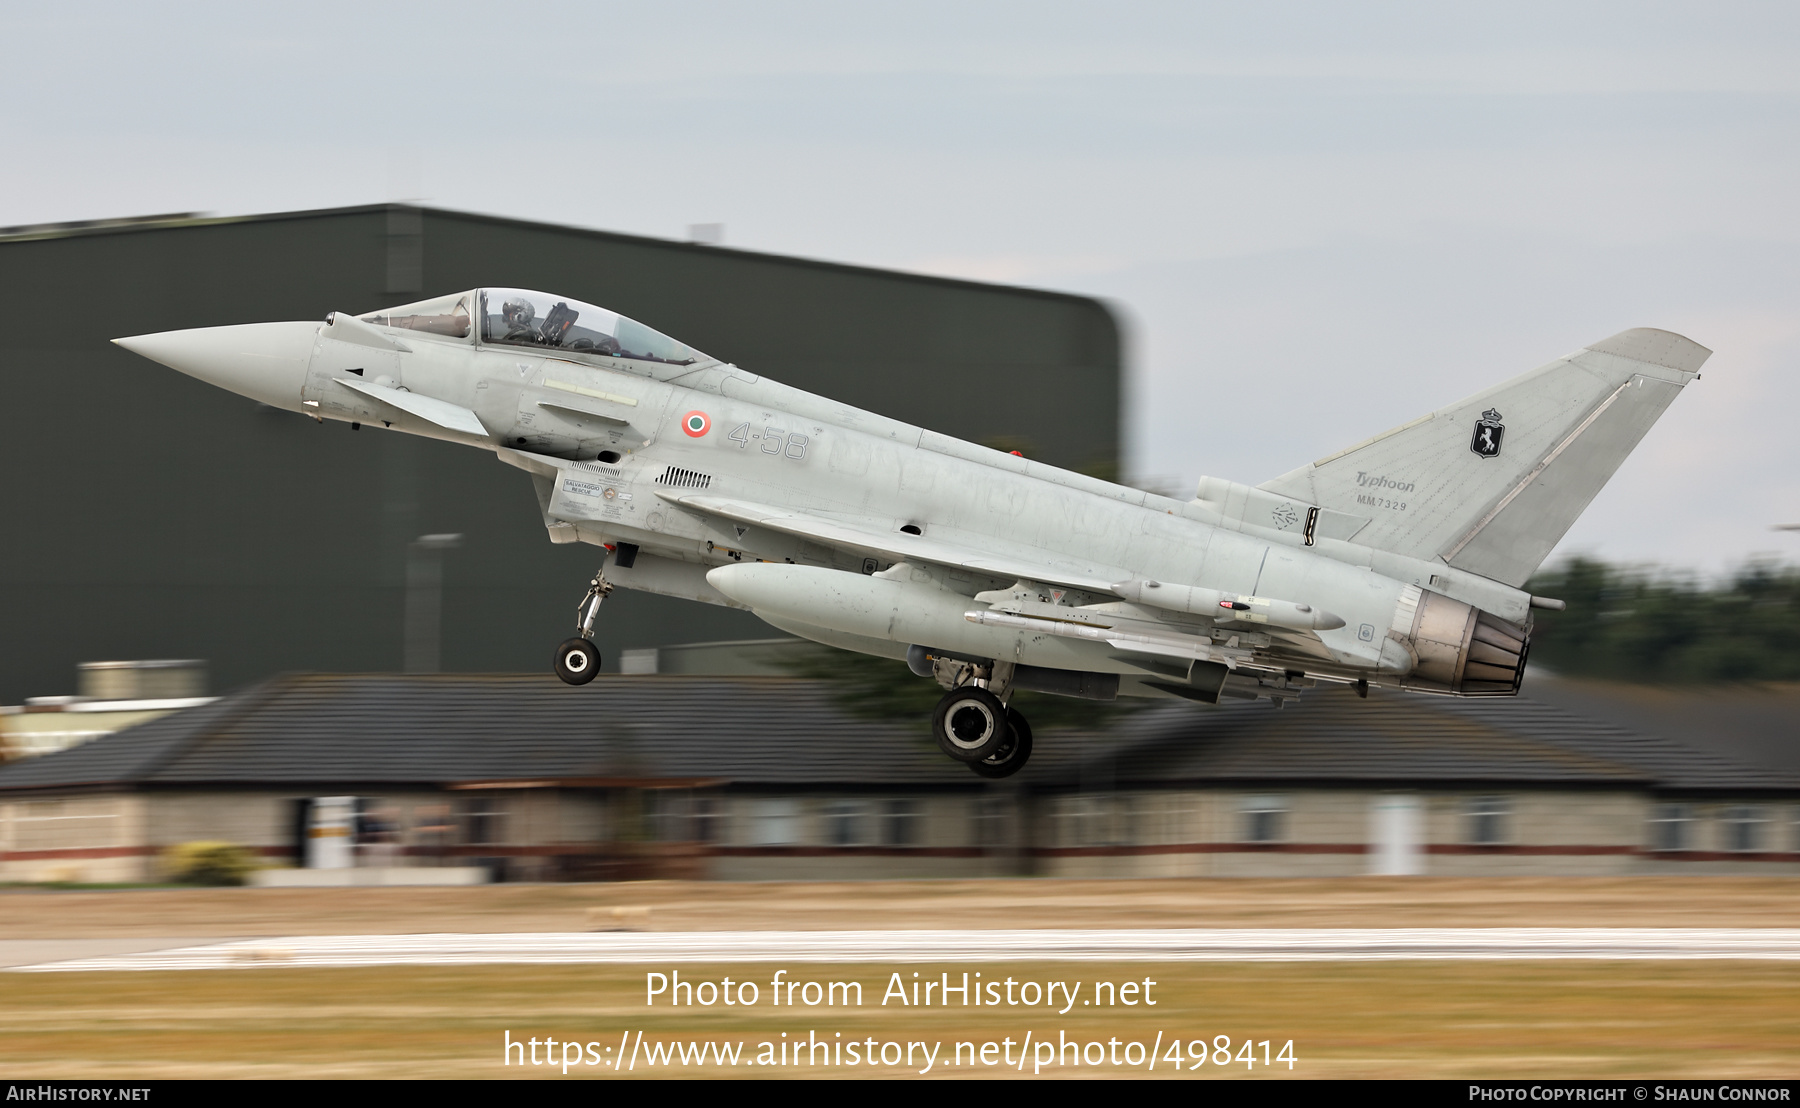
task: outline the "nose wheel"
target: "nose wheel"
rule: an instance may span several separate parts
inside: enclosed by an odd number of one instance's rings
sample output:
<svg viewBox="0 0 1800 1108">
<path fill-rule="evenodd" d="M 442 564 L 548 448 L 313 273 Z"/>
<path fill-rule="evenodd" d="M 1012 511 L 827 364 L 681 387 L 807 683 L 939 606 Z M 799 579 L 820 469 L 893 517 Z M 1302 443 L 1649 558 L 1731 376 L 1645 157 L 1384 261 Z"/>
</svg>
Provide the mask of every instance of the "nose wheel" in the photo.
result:
<svg viewBox="0 0 1800 1108">
<path fill-rule="evenodd" d="M 590 682 L 598 671 L 602 660 L 600 653 L 591 641 L 585 638 L 574 637 L 564 641 L 558 648 L 554 663 L 554 673 L 564 682 L 571 685 L 581 685 Z"/>
<path fill-rule="evenodd" d="M 602 656 L 592 641 L 593 627 L 601 604 L 614 588 L 605 578 L 603 571 L 597 571 L 590 583 L 589 591 L 577 607 L 578 634 L 558 646 L 552 668 L 558 678 L 569 685 L 581 685 L 590 682 L 599 671 Z"/>
</svg>

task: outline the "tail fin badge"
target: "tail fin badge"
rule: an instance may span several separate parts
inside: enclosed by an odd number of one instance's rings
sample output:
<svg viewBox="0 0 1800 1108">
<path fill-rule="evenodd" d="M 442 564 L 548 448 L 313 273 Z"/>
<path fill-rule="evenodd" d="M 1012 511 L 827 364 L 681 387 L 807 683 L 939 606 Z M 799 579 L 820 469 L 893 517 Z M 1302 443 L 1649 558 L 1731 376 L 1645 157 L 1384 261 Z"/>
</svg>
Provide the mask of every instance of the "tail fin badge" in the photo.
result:
<svg viewBox="0 0 1800 1108">
<path fill-rule="evenodd" d="M 1500 455 L 1505 428 L 1501 421 L 1503 417 L 1497 409 L 1490 408 L 1483 412 L 1475 426 L 1470 444 L 1471 451 L 1478 456 L 1484 458 L 1493 458 Z"/>
</svg>

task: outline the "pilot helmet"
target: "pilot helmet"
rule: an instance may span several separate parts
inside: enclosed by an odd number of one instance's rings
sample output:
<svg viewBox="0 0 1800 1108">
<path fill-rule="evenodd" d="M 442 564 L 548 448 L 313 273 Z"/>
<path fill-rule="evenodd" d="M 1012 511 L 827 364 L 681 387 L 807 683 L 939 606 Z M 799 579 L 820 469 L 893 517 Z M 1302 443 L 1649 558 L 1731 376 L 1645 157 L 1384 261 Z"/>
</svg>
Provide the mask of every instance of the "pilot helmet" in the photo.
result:
<svg viewBox="0 0 1800 1108">
<path fill-rule="evenodd" d="M 505 321 L 514 327 L 529 325 L 535 317 L 535 309 L 530 301 L 521 297 L 517 297 L 506 300 L 502 307 L 502 314 Z"/>
</svg>

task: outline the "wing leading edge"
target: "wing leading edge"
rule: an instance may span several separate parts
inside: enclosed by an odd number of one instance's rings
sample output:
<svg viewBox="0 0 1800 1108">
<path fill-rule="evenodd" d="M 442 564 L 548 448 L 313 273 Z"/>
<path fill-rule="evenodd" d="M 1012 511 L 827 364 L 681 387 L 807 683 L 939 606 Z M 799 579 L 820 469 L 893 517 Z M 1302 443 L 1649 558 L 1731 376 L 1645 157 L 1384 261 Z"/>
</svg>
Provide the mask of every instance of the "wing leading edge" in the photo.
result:
<svg viewBox="0 0 1800 1108">
<path fill-rule="evenodd" d="M 846 522 L 734 499 L 660 491 L 658 497 L 684 508 L 860 553 L 923 562 L 1114 596 L 1114 585 L 1133 576 L 1129 571 L 1096 565 L 1054 564 L 1026 557 L 975 550 L 936 538 L 878 530 L 871 525 Z"/>
</svg>

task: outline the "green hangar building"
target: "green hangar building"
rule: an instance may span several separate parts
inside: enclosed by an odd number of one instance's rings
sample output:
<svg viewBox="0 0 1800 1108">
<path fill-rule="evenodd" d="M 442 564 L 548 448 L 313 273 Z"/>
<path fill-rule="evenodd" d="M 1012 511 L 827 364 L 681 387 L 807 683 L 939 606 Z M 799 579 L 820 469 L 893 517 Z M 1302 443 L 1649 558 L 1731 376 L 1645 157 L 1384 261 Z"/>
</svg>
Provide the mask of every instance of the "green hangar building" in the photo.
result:
<svg viewBox="0 0 1800 1108">
<path fill-rule="evenodd" d="M 7 428 L 0 438 L 0 496 L 7 540 L 0 543 L 0 704 L 65 688 L 78 662 L 109 658 L 208 658 L 216 687 L 232 688 L 281 670 L 371 671 L 400 669 L 409 546 L 424 534 L 461 534 L 461 546 L 443 553 L 442 669 L 457 671 L 547 671 L 553 646 L 566 635 L 599 551 L 548 542 L 528 476 L 474 450 L 272 410 L 135 357 L 107 340 L 145 332 L 362 312 L 480 285 L 524 286 L 604 305 L 758 374 L 934 430 L 1104 475 L 1117 471 L 1122 352 L 1116 319 L 1093 299 L 402 205 L 375 206 L 236 218 L 173 217 L 0 229 L 0 287 L 13 321 L 0 335 Z M 620 593 L 605 608 L 596 640 L 613 665 L 621 648 L 766 634 L 754 616 L 642 594 Z"/>
</svg>

